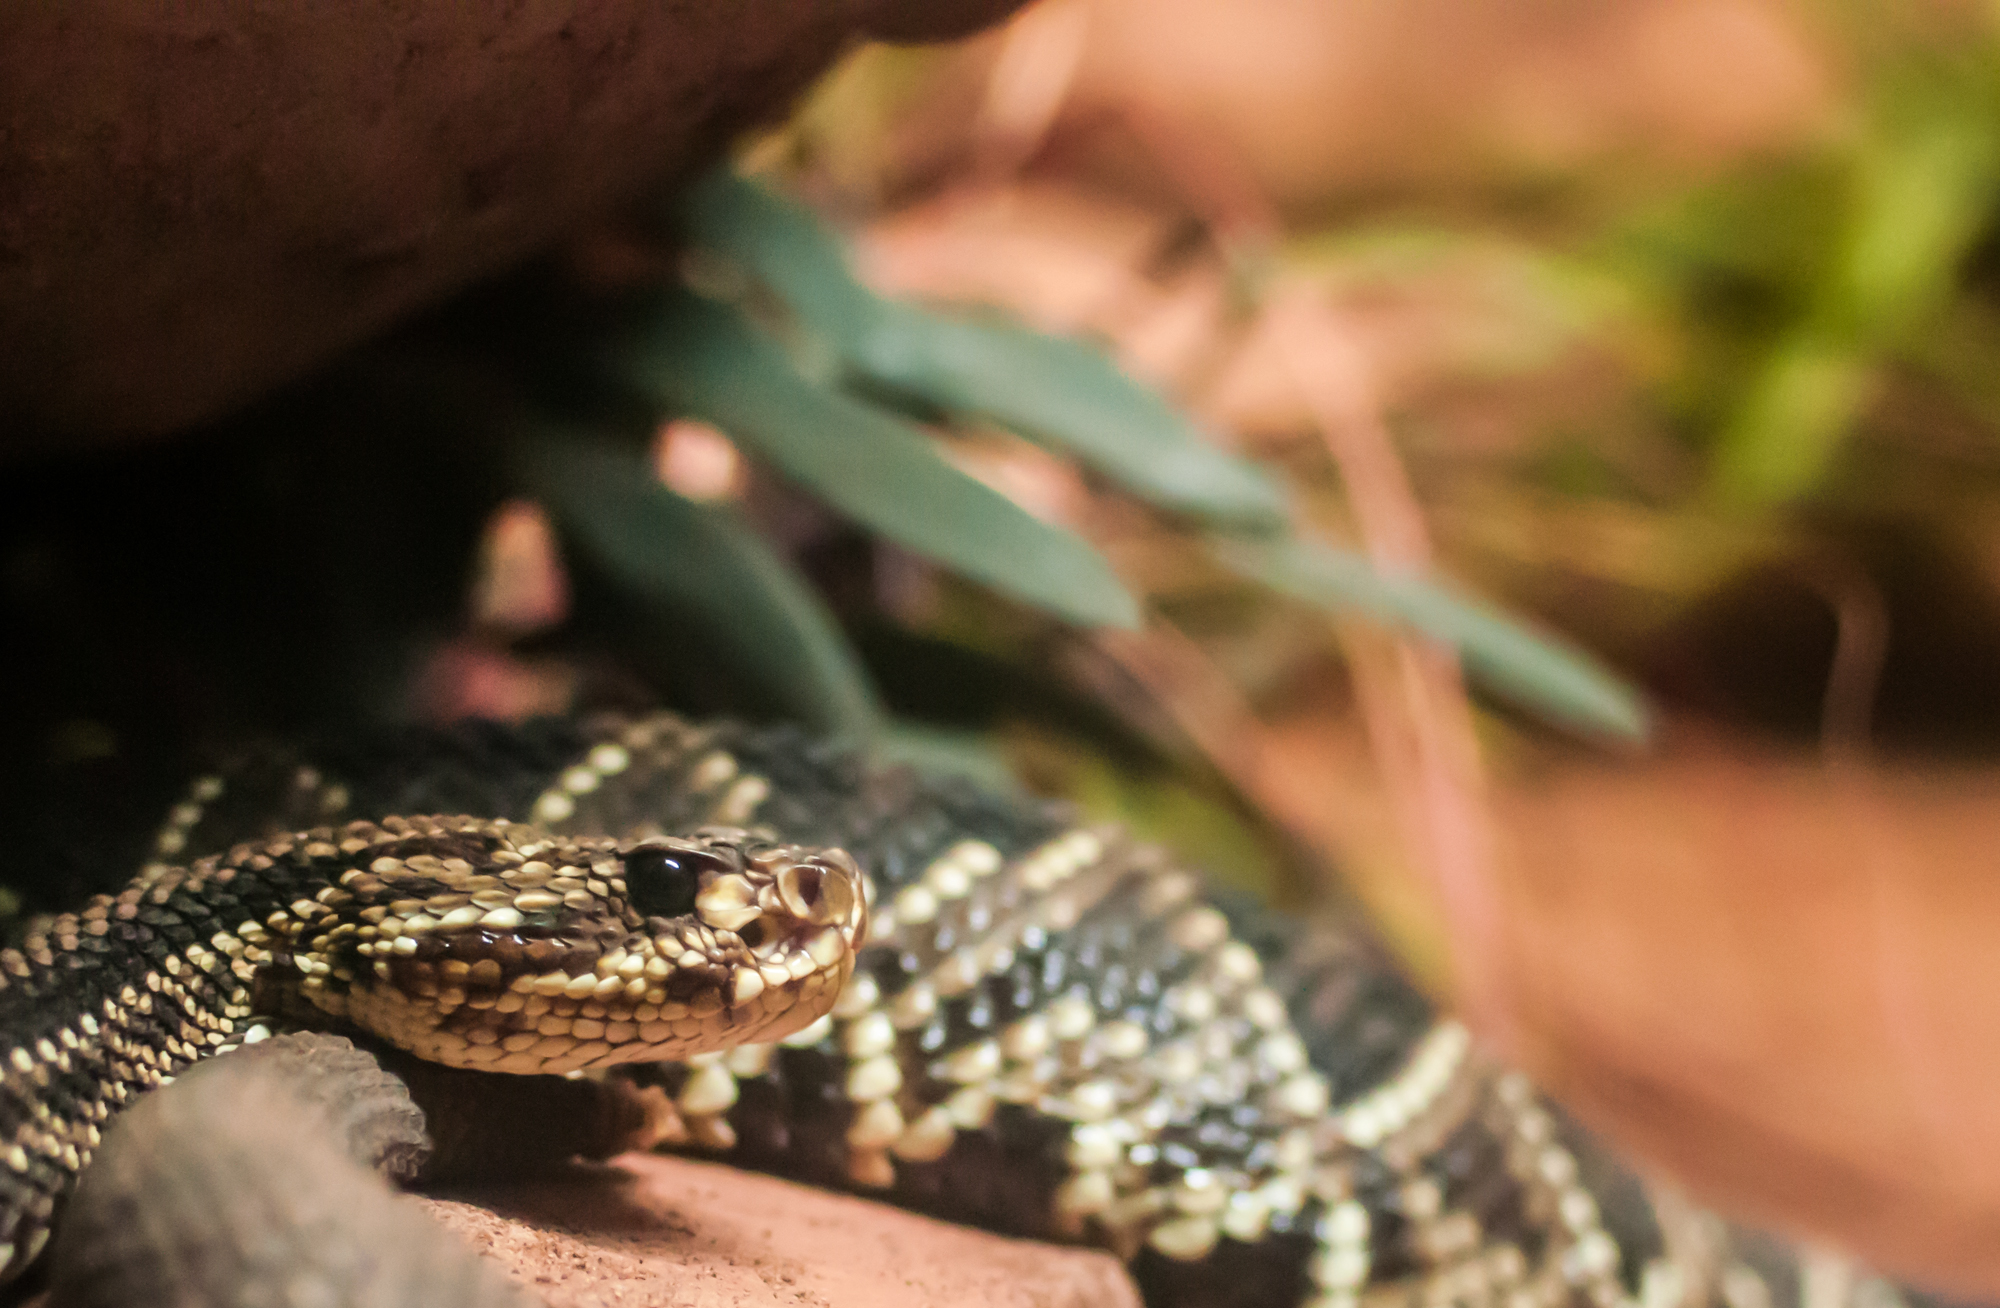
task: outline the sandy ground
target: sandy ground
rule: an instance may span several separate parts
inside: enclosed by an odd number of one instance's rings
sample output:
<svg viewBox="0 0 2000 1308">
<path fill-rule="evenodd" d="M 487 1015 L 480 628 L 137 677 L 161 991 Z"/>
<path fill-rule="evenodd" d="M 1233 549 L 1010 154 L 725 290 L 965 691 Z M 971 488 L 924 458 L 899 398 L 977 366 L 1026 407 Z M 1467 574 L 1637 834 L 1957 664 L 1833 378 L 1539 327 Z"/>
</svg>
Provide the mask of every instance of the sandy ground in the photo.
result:
<svg viewBox="0 0 2000 1308">
<path fill-rule="evenodd" d="M 422 1201 L 445 1223 L 555 1308 L 778 1308 L 924 1308 L 945 1304 L 979 1308 L 1139 1308 L 1139 1297 L 1116 1259 L 1095 1251 L 1056 1248 L 960 1228 L 870 1202 L 692 1160 L 629 1154 L 607 1167 L 578 1170 L 567 1177 Z"/>
</svg>

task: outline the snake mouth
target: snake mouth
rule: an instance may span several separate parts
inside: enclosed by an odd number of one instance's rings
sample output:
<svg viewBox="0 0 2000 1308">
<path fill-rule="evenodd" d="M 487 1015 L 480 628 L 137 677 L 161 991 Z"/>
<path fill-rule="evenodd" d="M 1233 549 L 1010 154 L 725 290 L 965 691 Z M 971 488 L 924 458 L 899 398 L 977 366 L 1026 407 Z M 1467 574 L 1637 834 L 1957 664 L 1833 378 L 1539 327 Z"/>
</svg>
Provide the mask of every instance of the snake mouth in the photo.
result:
<svg viewBox="0 0 2000 1308">
<path fill-rule="evenodd" d="M 673 1060 L 781 1038 L 824 1016 L 851 975 L 867 922 L 862 873 L 842 850 L 775 844 L 729 827 L 633 841 L 552 836 L 538 828 L 466 818 L 391 820 L 350 834 L 351 853 L 325 920 L 301 925 L 292 959 L 308 1002 L 422 1057 L 448 1065 L 516 1073 L 562 1073 L 629 1062 Z"/>
</svg>

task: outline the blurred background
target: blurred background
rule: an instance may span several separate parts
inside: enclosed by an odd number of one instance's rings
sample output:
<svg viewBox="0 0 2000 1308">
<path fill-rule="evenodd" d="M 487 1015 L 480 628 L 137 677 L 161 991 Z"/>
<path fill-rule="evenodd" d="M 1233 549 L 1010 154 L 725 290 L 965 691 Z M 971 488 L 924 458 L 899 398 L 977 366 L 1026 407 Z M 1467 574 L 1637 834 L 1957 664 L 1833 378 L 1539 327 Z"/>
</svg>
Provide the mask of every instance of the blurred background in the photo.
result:
<svg viewBox="0 0 2000 1308">
<path fill-rule="evenodd" d="M 659 695 L 693 710 L 791 716 L 873 739 L 891 756 L 1017 779 L 1168 839 L 1223 876 L 1290 904 L 1356 898 L 1425 983 L 1592 1125 L 1702 1198 L 1964 1295 L 2000 1294 L 2000 265 L 2000 9 L 1975 3 L 1839 0 L 1039 0 L 996 29 L 947 47 L 861 46 L 736 154 L 738 170 L 808 208 L 873 294 L 969 322 L 993 313 L 1104 348 L 1234 460 L 1196 470 L 1220 483 L 1250 467 L 1290 505 L 1290 538 L 1370 562 L 1394 593 L 1229 562 L 1199 526 L 1227 511 L 1145 492 L 1143 471 L 1020 435 L 1040 378 L 979 353 L 942 381 L 843 353 L 841 323 L 876 308 L 758 261 L 799 234 L 733 247 L 756 213 L 735 193 L 585 226 L 552 255 L 175 444 L 25 467 L 4 544 L 10 629 L 11 802 L 39 806 L 48 771 L 151 804 L 199 735 L 316 728 L 339 720 L 521 715 Z M 840 390 L 921 427 L 946 462 L 1107 566 L 1004 560 L 1048 534 L 969 510 L 952 541 L 883 532 L 932 482 L 854 487 L 797 441 L 867 425 Z M 788 362 L 702 353 L 713 336 L 634 294 L 687 285 L 772 331 Z M 17 882 L 19 911 L 70 889 L 53 865 Z M 614 440 L 598 464 L 551 430 Z"/>
<path fill-rule="evenodd" d="M 1142 636 L 1098 645 L 1152 739 L 1200 761 L 1280 830 L 1340 868 L 1414 964 L 1570 1105 L 1700 1193 L 1777 1224 L 1835 1239 L 1964 1291 L 2000 1291 L 2000 1036 L 1996 1001 L 1996 635 L 1994 268 L 2000 149 L 1995 10 L 1976 4 L 1425 2 L 1057 0 L 966 46 L 925 56 L 865 51 L 827 81 L 795 123 L 749 156 L 851 223 L 869 277 L 904 294 L 1003 304 L 1043 327 L 1095 334 L 1249 455 L 1285 467 L 1319 529 L 1392 567 L 1429 565 L 1579 641 L 1643 684 L 1659 714 L 1647 749 L 1584 748 L 1457 696 L 1453 673 L 1363 627 L 1218 594 L 1029 453 L 987 450 L 991 474 L 1028 502 L 1084 522 L 1161 615 Z"/>
</svg>

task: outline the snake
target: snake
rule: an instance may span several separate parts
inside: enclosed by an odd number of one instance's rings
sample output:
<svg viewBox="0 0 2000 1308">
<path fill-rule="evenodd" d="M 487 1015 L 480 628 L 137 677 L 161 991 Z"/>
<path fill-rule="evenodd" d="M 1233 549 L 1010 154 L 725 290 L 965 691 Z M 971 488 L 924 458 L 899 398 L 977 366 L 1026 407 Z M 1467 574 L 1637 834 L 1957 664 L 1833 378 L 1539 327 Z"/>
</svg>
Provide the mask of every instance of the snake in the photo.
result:
<svg viewBox="0 0 2000 1308">
<path fill-rule="evenodd" d="M 194 782 L 157 830 L 130 884 L 35 926 L 0 957 L 0 1280 L 33 1268 L 60 1227 L 63 1247 L 128 1243 L 147 1212 L 194 1210 L 212 1225 L 277 1223 L 279 1204 L 229 1202 L 324 1172 L 331 1195 L 345 1156 L 410 1180 L 400 1108 L 326 1110 L 313 1087 L 431 1067 L 453 1082 L 450 1116 L 477 1119 L 513 1094 L 615 1084 L 651 1103 L 648 1140 L 1022 1237 L 1102 1246 L 1122 1256 L 1150 1308 L 1891 1308 L 1919 1297 L 1828 1254 L 1804 1254 L 1726 1223 L 1638 1175 L 1426 998 L 1352 914 L 1289 916 L 1216 888 L 1161 846 L 1052 802 L 996 793 L 953 776 L 874 765 L 862 752 L 795 727 L 696 722 L 658 711 L 412 730 L 250 752 Z M 396 1220 L 360 1215 L 350 1232 L 324 1206 L 240 1242 L 330 1269 L 328 1303 L 374 1302 L 339 1285 L 367 1261 L 329 1250 L 392 1245 Z M 408 1302 L 516 1302 L 473 1260 L 426 1252 L 392 1265 L 427 1288 Z M 311 1122 L 284 1146 L 112 1149 L 138 1123 L 182 1141 L 225 1118 Z M 315 1058 L 323 1070 L 271 1089 L 254 1071 Z M 498 1131 L 519 1136 L 567 1113 L 537 1110 Z M 294 1051 L 292 1029 L 335 1043 Z"/>
</svg>

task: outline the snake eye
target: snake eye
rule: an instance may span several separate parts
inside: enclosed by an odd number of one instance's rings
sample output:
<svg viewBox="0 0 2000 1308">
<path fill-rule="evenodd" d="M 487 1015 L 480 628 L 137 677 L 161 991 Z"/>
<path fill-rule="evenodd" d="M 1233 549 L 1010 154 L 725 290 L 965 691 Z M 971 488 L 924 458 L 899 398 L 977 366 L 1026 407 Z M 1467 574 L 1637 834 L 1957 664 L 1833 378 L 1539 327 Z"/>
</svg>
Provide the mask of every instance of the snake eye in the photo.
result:
<svg viewBox="0 0 2000 1308">
<path fill-rule="evenodd" d="M 628 896 L 635 909 L 648 916 L 670 918 L 693 913 L 704 872 L 723 874 L 737 870 L 733 862 L 724 854 L 697 847 L 646 846 L 626 854 L 623 859 Z"/>
</svg>

